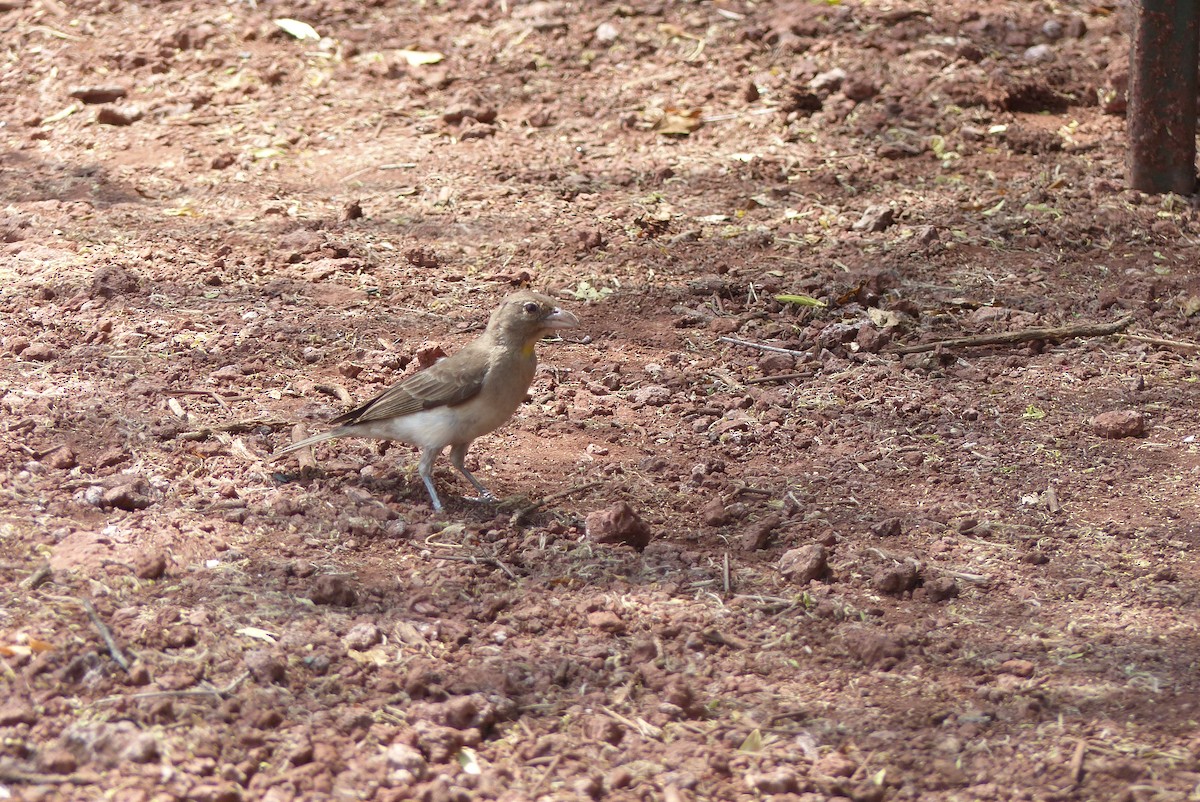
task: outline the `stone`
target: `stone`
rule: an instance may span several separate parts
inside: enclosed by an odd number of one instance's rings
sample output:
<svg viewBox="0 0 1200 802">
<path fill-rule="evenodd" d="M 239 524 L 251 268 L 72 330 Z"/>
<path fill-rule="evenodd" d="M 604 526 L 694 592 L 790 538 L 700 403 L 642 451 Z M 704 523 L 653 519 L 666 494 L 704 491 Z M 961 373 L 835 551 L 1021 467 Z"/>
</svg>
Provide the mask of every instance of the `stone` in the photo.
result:
<svg viewBox="0 0 1200 802">
<path fill-rule="evenodd" d="M 784 577 L 798 584 L 806 584 L 811 581 L 822 578 L 828 573 L 828 550 L 820 544 L 810 544 L 785 552 L 779 560 L 779 568 Z"/>
<path fill-rule="evenodd" d="M 653 536 L 649 527 L 627 502 L 621 501 L 607 508 L 589 513 L 585 520 L 585 529 L 587 537 L 594 542 L 605 544 L 626 544 L 640 551 L 648 545 Z"/>
<path fill-rule="evenodd" d="M 867 207 L 860 218 L 852 227 L 855 231 L 874 233 L 883 231 L 895 224 L 895 212 L 891 207 L 885 204 L 874 204 Z"/>
<path fill-rule="evenodd" d="M 1115 439 L 1140 436 L 1144 435 L 1146 430 L 1146 418 L 1142 413 L 1135 410 L 1116 410 L 1098 414 L 1089 420 L 1089 426 L 1095 434 L 1106 438 Z"/>
<path fill-rule="evenodd" d="M 320 575 L 314 582 L 309 598 L 316 604 L 346 607 L 353 606 L 357 600 L 357 595 L 347 578 L 335 575 Z"/>
</svg>

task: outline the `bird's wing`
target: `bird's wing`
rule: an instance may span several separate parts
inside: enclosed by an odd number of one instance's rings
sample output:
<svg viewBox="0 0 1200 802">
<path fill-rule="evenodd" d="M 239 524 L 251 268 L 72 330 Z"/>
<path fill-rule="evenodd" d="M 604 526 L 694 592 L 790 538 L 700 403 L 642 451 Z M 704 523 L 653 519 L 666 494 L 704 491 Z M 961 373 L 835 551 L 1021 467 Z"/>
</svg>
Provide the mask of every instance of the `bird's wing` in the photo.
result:
<svg viewBox="0 0 1200 802">
<path fill-rule="evenodd" d="M 481 391 L 488 368 L 487 355 L 469 347 L 405 379 L 374 398 L 332 420 L 332 425 L 349 425 L 387 419 L 437 407 L 460 404 L 472 398 Z"/>
</svg>

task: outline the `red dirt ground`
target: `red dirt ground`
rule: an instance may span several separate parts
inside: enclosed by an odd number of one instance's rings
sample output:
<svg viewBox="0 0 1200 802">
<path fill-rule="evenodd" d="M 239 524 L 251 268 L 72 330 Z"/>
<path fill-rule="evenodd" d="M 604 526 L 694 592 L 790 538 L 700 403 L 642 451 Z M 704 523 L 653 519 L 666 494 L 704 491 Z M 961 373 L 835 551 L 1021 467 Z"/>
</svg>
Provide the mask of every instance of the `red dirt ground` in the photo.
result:
<svg viewBox="0 0 1200 802">
<path fill-rule="evenodd" d="M 1191 200 L 1123 189 L 1126 10 L 1096 2 L 437 2 L 148 2 L 0 1 L 5 60 L 0 68 L 0 578 L 0 797 L 36 800 L 736 800 L 1188 800 L 1200 794 L 1196 361 L 1200 221 Z M 448 513 L 433 515 L 408 448 L 351 440 L 317 447 L 315 468 L 270 453 L 417 368 L 420 355 L 462 346 L 502 295 L 524 284 L 554 293 L 584 326 L 539 348 L 544 366 L 514 420 L 474 445 L 470 465 L 504 502 L 479 505 L 443 460 L 438 475 Z M 907 345 L 974 335 L 1121 321 L 1122 333 L 899 353 Z M 584 519 L 625 500 L 654 536 L 644 550 L 597 540 Z M 284 17 L 311 24 L 319 40 L 296 39 L 275 22 Z"/>
</svg>

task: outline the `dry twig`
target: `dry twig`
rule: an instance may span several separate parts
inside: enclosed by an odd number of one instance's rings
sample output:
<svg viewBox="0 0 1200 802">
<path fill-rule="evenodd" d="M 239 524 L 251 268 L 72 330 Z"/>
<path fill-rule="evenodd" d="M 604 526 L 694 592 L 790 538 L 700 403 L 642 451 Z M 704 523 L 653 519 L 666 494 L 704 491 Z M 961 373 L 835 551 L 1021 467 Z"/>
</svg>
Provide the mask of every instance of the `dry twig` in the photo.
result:
<svg viewBox="0 0 1200 802">
<path fill-rule="evenodd" d="M 130 662 L 118 645 L 111 631 L 89 599 L 64 596 L 47 596 L 52 600 L 77 604 L 81 606 L 100 635 L 113 659 L 127 674 L 130 669 Z"/>
<path fill-rule="evenodd" d="M 792 373 L 775 374 L 749 378 L 744 380 L 745 384 L 750 385 L 766 383 L 792 381 L 811 377 L 811 374 L 807 373 L 792 372 Z"/>
<path fill-rule="evenodd" d="M 742 340 L 736 338 L 725 336 L 721 336 L 718 341 L 759 350 L 790 355 L 799 358 L 804 358 L 810 356 L 809 352 L 771 346 Z"/>
<path fill-rule="evenodd" d="M 53 573 L 52 568 L 48 562 L 40 565 L 31 575 L 20 582 L 19 586 L 22 590 L 29 591 L 37 588 L 51 580 Z"/>
<path fill-rule="evenodd" d="M 237 689 L 250 675 L 247 670 L 238 676 L 223 688 L 216 688 L 210 687 L 198 689 L 189 689 L 173 691 L 160 691 L 139 693 L 126 696 L 111 696 L 97 700 L 96 704 L 111 704 L 119 701 L 130 700 L 136 701 L 165 698 L 214 698 L 218 700 L 223 700 L 231 696 Z"/>
<path fill-rule="evenodd" d="M 993 345 L 1015 344 L 1041 340 L 1060 340 L 1083 337 L 1094 337 L 1111 335 L 1121 331 L 1132 322 L 1134 316 L 1127 316 L 1114 322 L 1099 324 L 1091 323 L 1057 327 L 1027 329 L 1016 331 L 955 338 L 900 347 L 889 351 L 896 354 L 908 354 L 928 352 L 941 348 L 963 348 Z"/>
<path fill-rule="evenodd" d="M 494 557 L 473 555 L 432 555 L 433 559 L 448 561 L 462 562 L 479 565 L 489 565 L 500 569 L 509 576 L 515 582 L 518 578 L 514 571 L 502 561 L 498 558 Z"/>
<path fill-rule="evenodd" d="M 593 481 L 551 494 L 533 502 L 515 511 L 510 518 L 509 526 L 519 526 L 525 517 L 542 507 L 550 503 L 574 494 L 587 491 L 604 484 L 602 481 Z"/>
<path fill-rule="evenodd" d="M 1121 339 L 1126 339 L 1147 344 L 1186 351 L 1194 353 L 1200 351 L 1200 344 L 1183 341 L 1179 341 L 1142 335 L 1125 333 L 1120 334 Z"/>
</svg>

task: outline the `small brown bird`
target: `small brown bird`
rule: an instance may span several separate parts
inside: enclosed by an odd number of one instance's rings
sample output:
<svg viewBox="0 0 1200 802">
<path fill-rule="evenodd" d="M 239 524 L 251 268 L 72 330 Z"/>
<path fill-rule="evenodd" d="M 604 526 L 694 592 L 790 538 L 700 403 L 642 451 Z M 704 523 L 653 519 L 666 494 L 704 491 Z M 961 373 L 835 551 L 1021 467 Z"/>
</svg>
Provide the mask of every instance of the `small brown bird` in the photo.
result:
<svg viewBox="0 0 1200 802">
<path fill-rule="evenodd" d="M 476 489 L 484 501 L 496 499 L 466 468 L 463 461 L 473 440 L 505 423 L 523 401 L 536 369 L 535 345 L 548 331 L 576 327 L 580 321 L 571 312 L 559 309 L 551 298 L 537 292 L 523 291 L 508 296 L 493 312 L 483 335 L 457 352 L 406 378 L 364 404 L 337 417 L 332 422 L 337 428 L 305 439 L 276 452 L 276 457 L 326 440 L 351 436 L 403 441 L 421 448 L 418 470 L 437 512 L 443 509 L 433 481 L 433 465 L 438 455 L 450 445 L 450 461 Z"/>
</svg>

